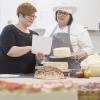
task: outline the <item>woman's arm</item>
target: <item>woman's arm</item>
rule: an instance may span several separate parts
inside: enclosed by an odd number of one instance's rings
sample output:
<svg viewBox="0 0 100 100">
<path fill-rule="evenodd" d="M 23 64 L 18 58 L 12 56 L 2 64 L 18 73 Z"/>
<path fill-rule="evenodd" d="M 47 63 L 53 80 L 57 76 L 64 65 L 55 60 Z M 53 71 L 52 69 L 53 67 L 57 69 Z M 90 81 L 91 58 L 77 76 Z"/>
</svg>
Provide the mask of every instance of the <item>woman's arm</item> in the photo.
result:
<svg viewBox="0 0 100 100">
<path fill-rule="evenodd" d="M 15 46 L 11 47 L 12 48 L 8 51 L 7 55 L 11 57 L 19 57 L 25 54 L 26 54 L 31 51 L 32 47 L 30 46 L 18 47 L 19 46 Z"/>
<path fill-rule="evenodd" d="M 7 55 L 11 57 L 19 57 L 25 54 L 26 54 L 32 50 L 32 46 L 26 46 L 22 47 L 15 46 L 11 47 L 12 48 L 8 51 Z M 36 56 L 36 60 L 42 60 L 44 56 L 43 53 L 37 53 Z"/>
<path fill-rule="evenodd" d="M 88 54 L 86 55 L 90 55 L 93 51 L 93 45 L 90 37 L 88 32 L 87 31 L 83 31 L 85 32 L 80 33 L 79 42 L 79 46 L 82 48 L 80 49 L 84 51 Z"/>
<path fill-rule="evenodd" d="M 80 59 L 85 57 L 89 55 L 93 52 L 93 47 L 91 39 L 88 32 L 87 31 L 83 31 L 85 32 L 80 33 L 78 39 L 78 45 L 80 49 L 76 52 L 72 53 L 72 58 L 76 59 Z"/>
</svg>

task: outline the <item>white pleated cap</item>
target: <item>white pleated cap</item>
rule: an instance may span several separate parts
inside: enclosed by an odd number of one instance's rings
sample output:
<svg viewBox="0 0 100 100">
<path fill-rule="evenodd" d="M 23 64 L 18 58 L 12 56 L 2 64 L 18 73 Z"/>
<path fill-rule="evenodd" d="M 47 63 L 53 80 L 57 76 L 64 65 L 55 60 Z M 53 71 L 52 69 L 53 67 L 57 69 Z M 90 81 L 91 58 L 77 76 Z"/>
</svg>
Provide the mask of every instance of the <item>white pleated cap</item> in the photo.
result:
<svg viewBox="0 0 100 100">
<path fill-rule="evenodd" d="M 77 7 L 75 6 L 76 5 L 70 2 L 61 2 L 53 8 L 54 13 L 55 12 L 59 10 L 61 10 L 67 12 L 71 14 L 73 14 L 77 11 Z"/>
</svg>

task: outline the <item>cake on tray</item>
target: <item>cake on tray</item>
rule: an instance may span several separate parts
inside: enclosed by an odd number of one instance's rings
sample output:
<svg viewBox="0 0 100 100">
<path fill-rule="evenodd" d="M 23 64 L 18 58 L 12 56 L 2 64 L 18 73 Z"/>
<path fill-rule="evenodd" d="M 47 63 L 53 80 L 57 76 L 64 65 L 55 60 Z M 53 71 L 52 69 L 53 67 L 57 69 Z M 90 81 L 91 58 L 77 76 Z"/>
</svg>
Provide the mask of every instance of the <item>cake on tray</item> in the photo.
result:
<svg viewBox="0 0 100 100">
<path fill-rule="evenodd" d="M 56 57 L 61 58 L 66 57 L 70 57 L 71 56 L 71 52 L 69 47 L 60 47 L 58 48 L 54 48 L 53 51 L 53 56 Z"/>
</svg>

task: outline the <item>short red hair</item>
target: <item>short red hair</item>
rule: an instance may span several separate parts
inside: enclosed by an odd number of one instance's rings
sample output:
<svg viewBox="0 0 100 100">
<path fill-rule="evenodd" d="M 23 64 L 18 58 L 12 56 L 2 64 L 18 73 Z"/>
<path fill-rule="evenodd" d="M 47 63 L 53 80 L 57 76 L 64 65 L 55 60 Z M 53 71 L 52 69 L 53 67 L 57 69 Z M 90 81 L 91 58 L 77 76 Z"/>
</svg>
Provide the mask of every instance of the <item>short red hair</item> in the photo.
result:
<svg viewBox="0 0 100 100">
<path fill-rule="evenodd" d="M 22 3 L 22 4 L 18 6 L 17 10 L 17 14 L 18 18 L 20 13 L 21 14 L 24 16 L 29 15 L 31 15 L 37 11 L 35 7 L 30 3 Z"/>
</svg>

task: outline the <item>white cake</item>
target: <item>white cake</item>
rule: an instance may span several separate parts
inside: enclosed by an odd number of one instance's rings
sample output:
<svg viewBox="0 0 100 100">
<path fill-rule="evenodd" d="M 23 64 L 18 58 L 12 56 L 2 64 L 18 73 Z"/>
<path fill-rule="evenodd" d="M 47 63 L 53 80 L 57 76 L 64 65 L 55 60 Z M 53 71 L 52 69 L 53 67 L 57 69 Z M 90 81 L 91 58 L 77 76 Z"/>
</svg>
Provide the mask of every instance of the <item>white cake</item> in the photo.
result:
<svg viewBox="0 0 100 100">
<path fill-rule="evenodd" d="M 80 65 L 81 65 L 82 69 L 87 69 L 91 70 L 92 74 L 92 76 L 97 77 L 97 76 L 100 77 L 100 55 L 96 54 L 88 56 L 85 60 L 82 61 Z"/>
<path fill-rule="evenodd" d="M 59 47 L 61 48 L 57 48 L 53 49 L 53 56 L 58 57 L 70 57 L 71 56 L 71 52 L 69 47 Z"/>
</svg>

